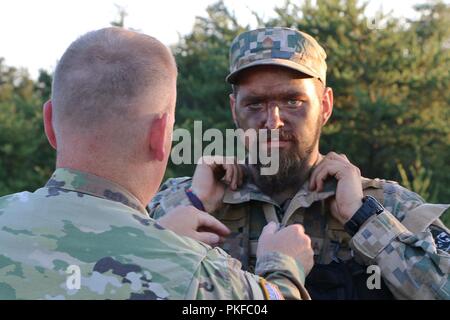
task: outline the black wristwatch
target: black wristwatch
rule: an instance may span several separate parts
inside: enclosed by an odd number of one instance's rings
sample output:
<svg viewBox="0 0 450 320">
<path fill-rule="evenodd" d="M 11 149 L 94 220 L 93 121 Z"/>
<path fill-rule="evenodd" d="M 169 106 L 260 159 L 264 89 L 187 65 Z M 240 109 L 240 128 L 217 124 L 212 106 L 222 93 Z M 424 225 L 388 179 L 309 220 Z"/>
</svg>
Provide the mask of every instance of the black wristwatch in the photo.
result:
<svg viewBox="0 0 450 320">
<path fill-rule="evenodd" d="M 384 208 L 374 197 L 370 196 L 365 196 L 362 201 L 364 201 L 362 205 L 351 218 L 350 220 L 345 223 L 344 228 L 346 232 L 353 236 L 357 233 L 359 229 L 367 219 L 376 214 L 377 215 L 383 212 Z"/>
</svg>

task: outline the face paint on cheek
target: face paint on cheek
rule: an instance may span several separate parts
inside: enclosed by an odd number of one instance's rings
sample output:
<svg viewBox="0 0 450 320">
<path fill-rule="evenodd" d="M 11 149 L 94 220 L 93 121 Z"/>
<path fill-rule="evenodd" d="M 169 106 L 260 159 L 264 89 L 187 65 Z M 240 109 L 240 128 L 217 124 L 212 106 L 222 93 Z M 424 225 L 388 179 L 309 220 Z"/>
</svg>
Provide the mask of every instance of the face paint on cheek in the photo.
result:
<svg viewBox="0 0 450 320">
<path fill-rule="evenodd" d="M 308 142 L 309 141 L 314 140 L 317 134 L 317 131 L 321 129 L 323 119 L 322 119 L 320 110 L 317 111 L 309 106 L 307 108 L 303 108 L 298 115 L 295 120 L 295 131 L 300 141 Z"/>
</svg>

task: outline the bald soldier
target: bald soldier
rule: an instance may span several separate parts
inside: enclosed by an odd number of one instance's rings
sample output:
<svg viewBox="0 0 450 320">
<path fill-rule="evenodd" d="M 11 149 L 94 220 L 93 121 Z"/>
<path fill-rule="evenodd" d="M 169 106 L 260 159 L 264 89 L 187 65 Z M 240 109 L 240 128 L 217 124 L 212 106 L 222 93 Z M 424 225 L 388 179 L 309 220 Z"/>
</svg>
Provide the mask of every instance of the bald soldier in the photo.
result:
<svg viewBox="0 0 450 320">
<path fill-rule="evenodd" d="M 258 253 L 258 238 L 267 222 L 274 221 L 283 227 L 301 224 L 314 249 L 314 266 L 303 284 L 313 299 L 450 299 L 450 232 L 438 218 L 450 207 L 446 205 L 428 204 L 417 194 L 400 186 L 396 182 L 361 177 L 360 171 L 345 155 L 332 152 L 323 156 L 319 151 L 320 132 L 331 116 L 333 107 L 333 90 L 326 86 L 326 53 L 313 37 L 303 32 L 287 28 L 263 28 L 242 33 L 232 42 L 230 50 L 230 73 L 227 78 L 234 91 L 230 95 L 231 112 L 236 126 L 243 129 L 279 130 L 279 140 L 269 140 L 265 145 L 279 150 L 279 171 L 273 175 L 262 175 L 260 163 L 243 166 L 224 164 L 223 160 L 206 161 L 197 166 L 193 178 L 181 178 L 169 180 L 150 204 L 151 215 L 157 219 L 179 204 L 195 204 L 223 222 L 232 231 L 221 247 L 241 261 L 245 269 L 254 271 Z M 305 242 L 299 243 L 292 241 L 291 246 L 304 246 Z M 310 265 L 311 261 L 303 260 L 305 264 Z M 258 146 L 264 148 L 264 140 Z"/>
<path fill-rule="evenodd" d="M 33 192 L 21 192 L 0 198 L 0 299 L 284 299 L 309 298 L 301 284 L 309 267 L 298 263 L 312 258 L 312 249 L 292 247 L 286 243 L 309 241 L 298 226 L 276 232 L 276 224 L 268 224 L 260 239 L 256 275 L 241 270 L 241 265 L 219 248 L 211 248 L 230 231 L 213 217 L 190 206 L 178 207 L 157 222 L 149 217 L 145 207 L 160 185 L 167 163 L 174 120 L 177 72 L 175 62 L 169 50 L 153 37 L 117 28 L 107 28 L 86 34 L 71 44 L 59 62 L 54 75 L 51 100 L 44 105 L 45 132 L 50 143 L 57 151 L 57 168 L 45 186 Z"/>
</svg>

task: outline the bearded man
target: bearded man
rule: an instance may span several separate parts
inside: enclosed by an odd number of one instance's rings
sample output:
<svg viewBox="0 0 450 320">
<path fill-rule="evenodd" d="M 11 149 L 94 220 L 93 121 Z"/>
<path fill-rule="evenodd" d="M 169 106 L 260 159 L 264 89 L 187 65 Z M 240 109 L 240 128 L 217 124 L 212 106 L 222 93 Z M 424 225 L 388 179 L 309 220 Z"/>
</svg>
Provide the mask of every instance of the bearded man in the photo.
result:
<svg viewBox="0 0 450 320">
<path fill-rule="evenodd" d="M 287 28 L 263 28 L 242 33 L 232 42 L 230 50 L 230 73 L 226 79 L 232 86 L 230 102 L 233 119 L 238 128 L 272 131 L 278 130 L 280 138 L 257 142 L 259 147 L 279 151 L 279 171 L 274 175 L 262 175 L 262 164 L 236 165 L 216 157 L 197 165 L 193 178 L 171 179 L 164 184 L 149 206 L 152 216 L 157 219 L 178 205 L 191 204 L 217 218 L 232 231 L 221 246 L 234 257 L 240 260 L 246 269 L 253 270 L 256 261 L 258 238 L 267 222 L 275 221 L 281 229 L 293 224 L 302 224 L 314 252 L 314 265 L 309 275 L 305 267 L 305 287 L 313 299 L 449 299 L 450 295 L 450 238 L 449 231 L 438 218 L 449 209 L 448 205 L 428 204 L 417 194 L 391 181 L 362 178 L 360 171 L 345 155 L 332 152 L 321 156 L 319 149 L 321 128 L 327 123 L 333 111 L 333 90 L 326 86 L 326 53 L 314 38 L 303 32 Z M 292 246 L 309 245 L 292 242 Z M 308 266 L 311 261 L 299 261 Z"/>
</svg>

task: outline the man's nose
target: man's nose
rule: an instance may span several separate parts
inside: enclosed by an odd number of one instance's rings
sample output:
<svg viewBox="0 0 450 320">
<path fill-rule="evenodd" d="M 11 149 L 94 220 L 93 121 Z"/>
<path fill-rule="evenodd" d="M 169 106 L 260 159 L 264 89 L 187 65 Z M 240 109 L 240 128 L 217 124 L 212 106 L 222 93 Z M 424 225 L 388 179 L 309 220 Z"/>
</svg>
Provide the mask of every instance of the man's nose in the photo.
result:
<svg viewBox="0 0 450 320">
<path fill-rule="evenodd" d="M 279 129 L 279 128 L 284 126 L 284 124 L 280 117 L 280 108 L 276 105 L 272 105 L 268 107 L 267 112 L 267 120 L 265 126 L 268 129 Z"/>
</svg>

